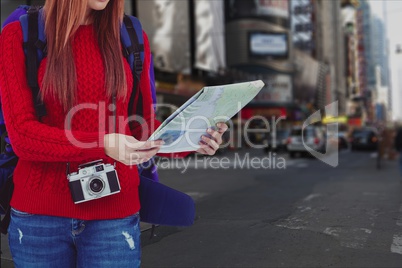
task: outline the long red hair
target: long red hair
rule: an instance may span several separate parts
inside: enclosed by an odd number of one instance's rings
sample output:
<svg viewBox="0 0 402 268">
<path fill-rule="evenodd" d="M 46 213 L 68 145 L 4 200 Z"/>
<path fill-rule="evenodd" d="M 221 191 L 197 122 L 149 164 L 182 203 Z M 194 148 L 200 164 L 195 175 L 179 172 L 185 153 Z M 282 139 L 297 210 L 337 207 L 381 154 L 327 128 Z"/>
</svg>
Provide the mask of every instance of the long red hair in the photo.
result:
<svg viewBox="0 0 402 268">
<path fill-rule="evenodd" d="M 72 45 L 71 41 L 74 34 L 80 25 L 84 20 L 87 8 L 87 1 L 83 0 L 47 0 L 44 6 L 45 26 L 45 30 L 48 48 L 46 69 L 41 87 L 42 97 L 49 94 L 59 100 L 66 111 L 75 105 L 77 79 L 73 56 Z M 103 61 L 105 69 L 105 84 L 106 92 L 109 97 L 116 93 L 120 97 L 126 96 L 127 92 L 127 83 L 124 68 L 124 63 L 121 55 L 120 38 L 120 26 L 122 22 L 124 13 L 124 0 L 111 0 L 104 10 L 98 11 L 93 10 L 91 14 L 94 26 L 97 32 L 97 38 L 103 57 Z"/>
</svg>

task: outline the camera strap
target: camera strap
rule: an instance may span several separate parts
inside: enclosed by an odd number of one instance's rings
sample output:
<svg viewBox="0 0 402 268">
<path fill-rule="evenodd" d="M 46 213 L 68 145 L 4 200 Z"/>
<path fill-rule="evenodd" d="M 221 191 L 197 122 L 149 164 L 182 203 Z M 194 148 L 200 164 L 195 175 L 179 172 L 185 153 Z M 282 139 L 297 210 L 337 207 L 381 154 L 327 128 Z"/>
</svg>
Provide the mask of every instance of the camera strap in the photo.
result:
<svg viewBox="0 0 402 268">
<path fill-rule="evenodd" d="M 113 129 L 114 133 L 117 133 L 117 112 L 116 97 L 116 93 L 114 93 L 112 99 L 112 106 L 108 108 L 113 112 L 113 120 L 112 125 L 113 123 Z M 67 162 L 66 165 L 66 175 L 67 177 L 70 173 L 70 162 Z M 67 127 L 67 130 L 71 130 L 71 116 L 69 112 L 68 114 L 68 121 L 69 123 Z M 116 161 L 114 161 L 114 167 L 116 167 Z"/>
</svg>

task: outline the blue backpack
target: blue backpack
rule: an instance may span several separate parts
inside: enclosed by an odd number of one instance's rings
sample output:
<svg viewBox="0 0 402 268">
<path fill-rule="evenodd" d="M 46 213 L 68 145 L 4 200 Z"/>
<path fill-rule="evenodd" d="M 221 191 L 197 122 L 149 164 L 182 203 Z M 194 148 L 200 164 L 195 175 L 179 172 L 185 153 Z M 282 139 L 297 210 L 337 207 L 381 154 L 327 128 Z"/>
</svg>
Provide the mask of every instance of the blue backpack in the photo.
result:
<svg viewBox="0 0 402 268">
<path fill-rule="evenodd" d="M 178 226 L 188 226 L 193 224 L 195 214 L 194 201 L 187 195 L 159 183 L 155 162 L 151 159 L 149 163 L 139 166 L 140 183 L 139 190 L 141 208 L 140 213 L 141 221 L 156 224 Z M 37 80 L 38 67 L 41 61 L 46 55 L 46 42 L 44 30 L 44 21 L 42 17 L 43 10 L 40 8 L 21 5 L 4 21 L 3 28 L 8 24 L 15 21 L 20 21 L 23 32 L 24 44 L 24 49 L 26 56 L 26 64 L 28 84 L 32 90 L 35 110 L 38 118 L 46 115 L 46 109 L 39 95 L 40 89 Z M 144 44 L 142 26 L 137 17 L 125 15 L 121 29 L 121 41 L 124 55 L 132 70 L 134 81 L 134 87 L 129 100 L 129 114 L 143 115 L 142 98 L 141 91 L 138 87 L 143 66 L 144 54 Z M 5 215 L 0 225 L 0 231 L 6 235 L 10 217 L 10 202 L 13 190 L 12 174 L 19 158 L 13 153 L 10 141 L 7 136 L 6 128 L 0 104 L 0 133 L 1 137 L 0 170 L 0 207 Z M 151 59 L 150 77 L 153 103 L 156 104 L 156 95 L 152 62 Z M 137 108 L 133 111 L 134 103 Z"/>
</svg>

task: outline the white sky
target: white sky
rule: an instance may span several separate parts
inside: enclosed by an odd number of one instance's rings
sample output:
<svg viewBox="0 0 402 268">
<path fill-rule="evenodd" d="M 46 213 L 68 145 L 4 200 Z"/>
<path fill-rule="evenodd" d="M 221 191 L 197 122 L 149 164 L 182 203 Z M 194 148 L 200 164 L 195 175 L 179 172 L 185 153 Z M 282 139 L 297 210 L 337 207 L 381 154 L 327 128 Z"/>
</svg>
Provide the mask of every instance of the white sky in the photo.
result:
<svg viewBox="0 0 402 268">
<path fill-rule="evenodd" d="M 371 9 L 372 13 L 383 19 L 387 26 L 387 33 L 390 43 L 389 49 L 390 63 L 391 80 L 393 107 L 393 119 L 397 119 L 402 120 L 402 75 L 400 72 L 402 69 L 402 54 L 396 54 L 395 51 L 398 44 L 402 45 L 402 0 L 370 0 Z"/>
<path fill-rule="evenodd" d="M 385 21 L 388 27 L 388 35 L 391 41 L 395 43 L 402 43 L 402 36 L 401 32 L 402 20 L 402 0 L 369 0 L 370 4 L 372 8 L 371 11 L 379 17 L 383 19 L 386 18 Z"/>
</svg>

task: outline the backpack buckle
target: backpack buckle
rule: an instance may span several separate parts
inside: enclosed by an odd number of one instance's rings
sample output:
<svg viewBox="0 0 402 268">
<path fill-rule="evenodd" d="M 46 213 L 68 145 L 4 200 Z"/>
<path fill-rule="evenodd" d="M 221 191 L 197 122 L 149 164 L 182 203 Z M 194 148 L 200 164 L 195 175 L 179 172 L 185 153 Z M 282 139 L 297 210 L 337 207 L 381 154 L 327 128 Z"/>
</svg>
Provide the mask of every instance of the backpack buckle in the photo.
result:
<svg viewBox="0 0 402 268">
<path fill-rule="evenodd" d="M 45 56 L 47 53 L 47 43 L 42 41 L 43 40 L 39 40 L 39 38 L 35 43 L 36 48 L 37 48 L 41 51 L 42 51 Z"/>
<path fill-rule="evenodd" d="M 134 45 L 132 45 L 128 47 L 124 47 L 123 50 L 123 54 L 127 59 L 131 54 L 135 54 L 135 50 L 133 46 Z"/>
<path fill-rule="evenodd" d="M 123 47 L 122 52 L 124 57 L 127 58 L 128 58 L 130 54 L 127 48 L 125 47 Z"/>
<path fill-rule="evenodd" d="M 28 15 L 37 14 L 40 8 L 36 6 L 31 6 L 27 11 L 27 13 Z"/>
<path fill-rule="evenodd" d="M 138 51 L 134 53 L 134 66 L 135 64 L 134 68 L 137 75 L 139 75 L 142 71 L 143 70 L 142 61 L 140 55 L 140 51 L 139 53 Z"/>
</svg>

